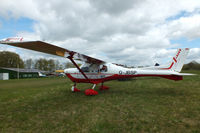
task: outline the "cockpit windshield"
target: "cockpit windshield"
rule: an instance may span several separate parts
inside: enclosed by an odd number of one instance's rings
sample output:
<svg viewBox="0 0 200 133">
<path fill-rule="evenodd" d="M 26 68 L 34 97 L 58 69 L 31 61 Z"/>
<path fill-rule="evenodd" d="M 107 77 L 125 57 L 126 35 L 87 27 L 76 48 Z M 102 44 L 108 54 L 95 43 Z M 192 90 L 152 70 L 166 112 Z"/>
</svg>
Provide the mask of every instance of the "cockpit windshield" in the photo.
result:
<svg viewBox="0 0 200 133">
<path fill-rule="evenodd" d="M 89 72 L 89 67 L 81 67 L 81 70 L 84 72 Z"/>
</svg>

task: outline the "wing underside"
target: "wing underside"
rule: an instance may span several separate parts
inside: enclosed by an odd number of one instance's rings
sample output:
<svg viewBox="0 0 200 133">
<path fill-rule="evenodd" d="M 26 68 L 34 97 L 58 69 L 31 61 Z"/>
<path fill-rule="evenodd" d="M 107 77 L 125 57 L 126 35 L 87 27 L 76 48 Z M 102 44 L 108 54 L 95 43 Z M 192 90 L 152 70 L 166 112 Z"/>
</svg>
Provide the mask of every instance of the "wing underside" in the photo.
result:
<svg viewBox="0 0 200 133">
<path fill-rule="evenodd" d="M 72 58 L 72 59 L 81 61 L 92 64 L 104 64 L 105 62 L 101 60 L 95 58 L 82 54 L 72 51 L 56 46 L 42 41 L 20 41 L 16 42 L 6 41 L 1 41 L 0 43 L 9 45 L 13 46 L 27 49 L 32 50 L 49 54 L 63 57 L 68 58 Z"/>
</svg>

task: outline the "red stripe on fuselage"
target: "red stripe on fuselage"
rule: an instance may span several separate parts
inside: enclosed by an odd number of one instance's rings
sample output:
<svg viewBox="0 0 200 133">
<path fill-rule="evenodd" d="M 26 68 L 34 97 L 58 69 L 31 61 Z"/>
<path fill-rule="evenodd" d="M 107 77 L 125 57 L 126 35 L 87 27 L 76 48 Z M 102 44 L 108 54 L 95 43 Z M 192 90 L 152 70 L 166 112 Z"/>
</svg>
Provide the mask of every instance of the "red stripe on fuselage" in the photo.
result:
<svg viewBox="0 0 200 133">
<path fill-rule="evenodd" d="M 108 75 L 112 76 L 114 74 L 108 73 L 97 73 L 99 74 L 95 73 L 88 73 L 85 75 Z M 69 73 L 72 74 L 76 74 L 83 75 L 81 73 Z"/>
<path fill-rule="evenodd" d="M 159 68 L 162 69 L 167 70 L 171 69 L 174 64 L 174 62 L 172 62 L 170 66 L 171 67 L 165 68 Z"/>
<path fill-rule="evenodd" d="M 181 80 L 183 79 L 182 76 L 174 75 L 149 75 L 145 74 L 137 75 L 123 75 L 115 74 L 111 76 L 103 78 L 97 79 L 90 79 L 90 82 L 87 81 L 89 80 L 85 79 L 80 79 L 72 77 L 71 74 L 66 74 L 71 81 L 79 83 L 88 83 L 96 84 L 112 80 L 114 80 L 126 78 L 142 77 L 160 77 L 172 80 Z"/>
</svg>

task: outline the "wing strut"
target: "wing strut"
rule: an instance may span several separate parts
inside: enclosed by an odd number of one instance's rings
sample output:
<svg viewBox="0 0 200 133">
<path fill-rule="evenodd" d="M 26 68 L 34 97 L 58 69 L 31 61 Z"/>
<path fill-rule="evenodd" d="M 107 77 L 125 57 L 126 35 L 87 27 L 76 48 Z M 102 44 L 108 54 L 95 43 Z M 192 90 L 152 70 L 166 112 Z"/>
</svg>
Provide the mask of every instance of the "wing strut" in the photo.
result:
<svg viewBox="0 0 200 133">
<path fill-rule="evenodd" d="M 86 79 L 90 82 L 90 81 L 86 75 L 85 74 L 76 63 L 72 58 L 72 56 L 68 56 L 70 57 L 66 57 L 69 59 L 70 59 L 70 60 L 76 67 L 82 74 Z"/>
</svg>

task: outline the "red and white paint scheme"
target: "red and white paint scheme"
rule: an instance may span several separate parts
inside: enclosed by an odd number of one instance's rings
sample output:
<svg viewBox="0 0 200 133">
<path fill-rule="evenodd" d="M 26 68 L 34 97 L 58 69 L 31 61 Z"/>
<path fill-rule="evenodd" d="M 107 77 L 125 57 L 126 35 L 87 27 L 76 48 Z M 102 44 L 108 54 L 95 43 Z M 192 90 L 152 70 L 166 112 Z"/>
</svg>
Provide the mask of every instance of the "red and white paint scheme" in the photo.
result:
<svg viewBox="0 0 200 133">
<path fill-rule="evenodd" d="M 0 43 L 18 47 L 37 51 L 45 53 L 59 56 L 67 58 L 73 63 L 76 68 L 69 68 L 64 70 L 65 73 L 74 84 L 71 88 L 73 92 L 80 92 L 80 90 L 76 88 L 76 83 L 88 83 L 93 84 L 93 88 L 85 90 L 85 94 L 88 95 L 96 95 L 99 93 L 98 92 L 94 90 L 97 84 L 101 84 L 100 89 L 101 90 L 106 90 L 110 88 L 108 87 L 103 85 L 103 83 L 107 81 L 121 79 L 125 78 L 142 77 L 159 77 L 177 81 L 183 79 L 183 75 L 192 75 L 194 74 L 183 73 L 179 73 L 184 65 L 184 61 L 189 51 L 189 49 L 188 48 L 178 49 L 176 54 L 175 55 L 172 59 L 171 63 L 167 66 L 158 66 L 138 68 L 127 68 L 120 65 L 115 64 L 106 62 L 89 56 L 72 51 L 41 41 L 23 41 L 23 38 L 20 38 L 16 39 L 16 37 L 13 39 L 3 39 Z M 79 67 L 77 64 L 74 60 L 85 62 Z"/>
<path fill-rule="evenodd" d="M 0 41 L 5 42 L 22 42 L 23 41 L 23 37 L 11 37 L 9 38 L 3 39 Z"/>
</svg>

